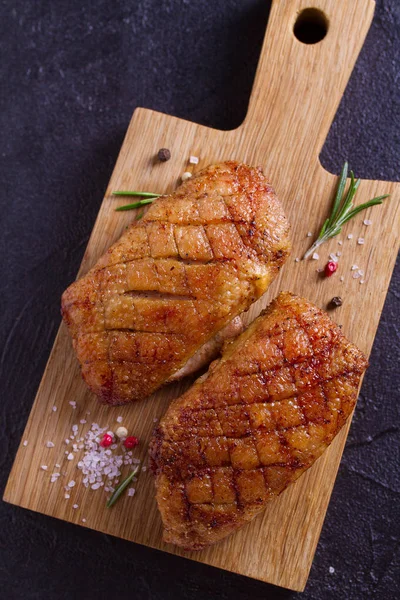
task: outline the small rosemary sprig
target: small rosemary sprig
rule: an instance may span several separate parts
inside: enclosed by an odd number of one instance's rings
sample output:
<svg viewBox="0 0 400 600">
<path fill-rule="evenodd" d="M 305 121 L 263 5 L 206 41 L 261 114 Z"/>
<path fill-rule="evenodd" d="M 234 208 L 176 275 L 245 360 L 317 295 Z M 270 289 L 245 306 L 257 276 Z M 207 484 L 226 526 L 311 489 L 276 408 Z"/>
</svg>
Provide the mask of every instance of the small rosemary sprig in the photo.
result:
<svg viewBox="0 0 400 600">
<path fill-rule="evenodd" d="M 151 203 L 161 195 L 159 194 L 150 192 L 134 191 L 115 191 L 111 194 L 118 196 L 136 196 L 145 198 L 134 203 L 121 206 L 114 209 L 117 211 L 126 211 L 135 209 L 146 205 Z"/>
<path fill-rule="evenodd" d="M 124 479 L 115 490 L 107 502 L 106 507 L 109 508 L 113 506 L 122 494 L 133 479 L 140 469 L 138 465 L 132 472 L 129 476 Z"/>
<path fill-rule="evenodd" d="M 304 260 L 313 254 L 319 246 L 331 238 L 339 234 L 343 225 L 361 211 L 373 206 L 380 204 L 390 195 L 388 194 L 373 198 L 367 202 L 353 208 L 353 200 L 360 184 L 360 179 L 355 180 L 353 171 L 350 171 L 350 184 L 346 195 L 345 190 L 348 172 L 348 163 L 345 161 L 340 177 L 336 194 L 334 200 L 331 215 L 324 223 L 320 232 L 316 240 L 303 256 Z"/>
</svg>

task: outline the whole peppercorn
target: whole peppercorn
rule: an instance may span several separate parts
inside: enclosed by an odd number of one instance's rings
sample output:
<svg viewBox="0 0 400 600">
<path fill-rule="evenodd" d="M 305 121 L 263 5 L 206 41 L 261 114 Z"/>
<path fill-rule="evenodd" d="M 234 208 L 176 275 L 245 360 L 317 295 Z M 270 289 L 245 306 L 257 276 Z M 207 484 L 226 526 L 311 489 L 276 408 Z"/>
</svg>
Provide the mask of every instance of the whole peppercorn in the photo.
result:
<svg viewBox="0 0 400 600">
<path fill-rule="evenodd" d="M 132 449 L 138 445 L 139 443 L 139 441 L 137 437 L 133 436 L 129 436 L 124 440 L 123 445 L 128 449 Z"/>
<path fill-rule="evenodd" d="M 108 447 L 112 445 L 113 441 L 113 439 L 111 435 L 107 433 L 105 433 L 101 441 L 100 442 L 100 446 L 104 447 Z"/>
<path fill-rule="evenodd" d="M 333 261 L 329 261 L 326 265 L 324 269 L 325 276 L 328 277 L 332 276 L 335 271 L 336 273 L 336 271 L 338 267 L 337 263 Z"/>
<path fill-rule="evenodd" d="M 171 153 L 169 149 L 165 148 L 161 148 L 158 152 L 157 156 L 160 161 L 164 162 L 168 161 L 171 157 Z"/>
<path fill-rule="evenodd" d="M 330 302 L 329 305 L 330 308 L 336 308 L 342 306 L 343 302 L 342 298 L 337 296 L 338 297 L 333 297 Z"/>
</svg>

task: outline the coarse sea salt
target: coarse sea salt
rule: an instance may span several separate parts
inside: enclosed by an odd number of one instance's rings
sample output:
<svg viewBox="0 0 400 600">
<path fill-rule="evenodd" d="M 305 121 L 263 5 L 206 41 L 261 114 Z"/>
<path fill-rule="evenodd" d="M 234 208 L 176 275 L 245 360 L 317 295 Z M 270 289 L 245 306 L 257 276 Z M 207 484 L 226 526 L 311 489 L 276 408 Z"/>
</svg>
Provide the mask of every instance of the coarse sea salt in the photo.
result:
<svg viewBox="0 0 400 600">
<path fill-rule="evenodd" d="M 49 448 L 54 448 L 54 443 L 50 441 L 47 441 L 46 443 L 46 447 Z"/>
<path fill-rule="evenodd" d="M 308 232 L 307 235 L 307 237 L 311 237 L 312 236 L 312 232 Z"/>
<path fill-rule="evenodd" d="M 351 240 L 353 238 L 353 234 L 348 234 L 347 239 Z"/>
<path fill-rule="evenodd" d="M 78 504 L 74 504 L 73 507 L 73 509 L 75 509 L 79 508 L 79 505 Z"/>
<path fill-rule="evenodd" d="M 131 497 L 134 496 L 136 490 L 134 489 L 136 488 L 129 488 L 127 493 L 129 494 L 127 495 Z"/>
<path fill-rule="evenodd" d="M 123 467 L 135 464 L 140 464 L 141 460 L 132 458 L 132 452 L 126 450 L 122 445 L 119 453 L 119 445 L 114 443 L 110 448 L 105 448 L 100 445 L 100 441 L 108 429 L 108 426 L 101 428 L 97 423 L 93 423 L 83 439 L 83 455 L 77 465 L 78 469 L 82 472 L 83 477 L 82 481 L 85 487 L 96 490 L 103 486 L 106 492 L 113 491 L 119 480 Z M 113 432 L 108 432 L 114 436 Z"/>
<path fill-rule="evenodd" d="M 23 446 L 25 446 L 25 448 L 28 444 L 28 440 L 26 440 L 23 442 Z"/>
<path fill-rule="evenodd" d="M 330 566 L 329 569 L 329 573 L 332 574 L 336 571 L 335 570 L 334 567 Z"/>
<path fill-rule="evenodd" d="M 301 260 L 298 258 L 299 257 L 295 258 L 295 262 L 299 262 Z"/>
<path fill-rule="evenodd" d="M 312 256 L 312 259 L 317 260 L 319 259 L 319 254 L 315 252 L 314 252 Z"/>
<path fill-rule="evenodd" d="M 363 239 L 365 238 L 360 238 L 362 237 L 358 238 L 357 242 L 359 245 L 363 245 L 365 240 Z"/>
<path fill-rule="evenodd" d="M 49 468 L 48 467 L 47 465 L 41 465 L 41 469 L 45 471 Z"/>
<path fill-rule="evenodd" d="M 56 412 L 57 411 L 57 407 L 55 406 L 53 406 L 52 409 L 53 412 Z"/>
<path fill-rule="evenodd" d="M 363 222 L 363 223 L 365 226 L 369 226 L 372 225 L 372 221 L 368 219 L 365 219 Z"/>
<path fill-rule="evenodd" d="M 121 423 L 122 423 L 123 419 L 123 417 L 121 416 L 119 416 L 116 418 L 116 422 Z"/>
<path fill-rule="evenodd" d="M 190 156 L 189 161 L 190 164 L 196 164 L 196 166 L 199 162 L 199 158 L 196 156 L 192 156 L 194 155 Z"/>
<path fill-rule="evenodd" d="M 330 259 L 334 262 L 338 262 L 338 256 L 336 254 L 332 253 L 329 256 Z"/>
<path fill-rule="evenodd" d="M 73 453 L 69 453 L 67 456 L 67 460 L 69 460 L 69 461 L 73 460 L 74 456 Z"/>
<path fill-rule="evenodd" d="M 73 408 L 74 410 L 76 407 L 76 401 L 69 401 L 69 403 Z"/>
<path fill-rule="evenodd" d="M 358 270 L 360 268 L 355 264 L 353 264 L 351 268 L 352 271 Z"/>
</svg>

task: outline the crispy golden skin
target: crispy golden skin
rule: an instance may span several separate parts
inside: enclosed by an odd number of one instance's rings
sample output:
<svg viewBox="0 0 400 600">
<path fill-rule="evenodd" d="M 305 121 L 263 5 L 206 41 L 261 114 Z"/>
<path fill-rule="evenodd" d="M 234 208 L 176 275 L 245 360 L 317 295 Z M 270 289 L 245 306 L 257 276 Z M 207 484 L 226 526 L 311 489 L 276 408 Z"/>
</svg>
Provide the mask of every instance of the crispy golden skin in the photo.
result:
<svg viewBox="0 0 400 600">
<path fill-rule="evenodd" d="M 87 274 L 68 288 L 62 296 L 62 315 L 70 331 L 85 381 L 102 402 L 113 404 L 125 403 L 148 396 L 180 370 L 199 349 L 263 294 L 287 257 L 289 249 L 288 224 L 274 192 L 260 169 L 232 162 L 226 162 L 208 167 L 180 186 L 176 192 L 155 201 L 141 221 L 136 221 Z"/>
<path fill-rule="evenodd" d="M 200 378 L 190 390 L 173 402 L 156 430 L 150 446 L 152 468 L 156 475 L 157 500 L 164 526 L 164 540 L 191 550 L 201 549 L 224 538 L 250 520 L 265 507 L 267 501 L 278 495 L 312 465 L 332 441 L 355 406 L 360 378 L 368 363 L 362 352 L 349 342 L 325 313 L 304 299 L 282 292 L 262 315 L 235 341 L 228 344 L 220 360 L 213 363 L 206 375 Z"/>
</svg>

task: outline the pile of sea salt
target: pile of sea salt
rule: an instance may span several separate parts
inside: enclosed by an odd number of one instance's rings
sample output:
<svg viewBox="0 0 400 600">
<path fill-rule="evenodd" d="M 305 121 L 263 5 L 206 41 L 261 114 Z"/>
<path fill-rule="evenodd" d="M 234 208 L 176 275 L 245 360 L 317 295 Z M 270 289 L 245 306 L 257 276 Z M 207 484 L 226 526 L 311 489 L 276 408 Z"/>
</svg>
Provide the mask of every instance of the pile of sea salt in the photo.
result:
<svg viewBox="0 0 400 600">
<path fill-rule="evenodd" d="M 104 448 L 99 444 L 105 432 L 115 437 L 112 431 L 107 431 L 108 427 L 102 428 L 96 423 L 92 423 L 91 427 L 84 437 L 76 440 L 77 443 L 73 443 L 73 451 L 77 452 L 78 450 L 83 449 L 83 456 L 77 464 L 78 469 L 82 472 L 83 477 L 82 481 L 85 487 L 96 490 L 103 486 L 106 492 L 113 492 L 116 486 L 119 482 L 119 477 L 124 466 L 130 465 L 134 468 L 140 464 L 140 460 L 132 457 L 132 451 L 126 450 L 123 445 L 113 444 L 109 447 Z M 74 439 L 77 434 L 77 426 L 73 426 L 71 438 Z M 72 440 L 65 440 L 67 444 Z M 118 448 L 120 452 L 115 452 Z"/>
</svg>

